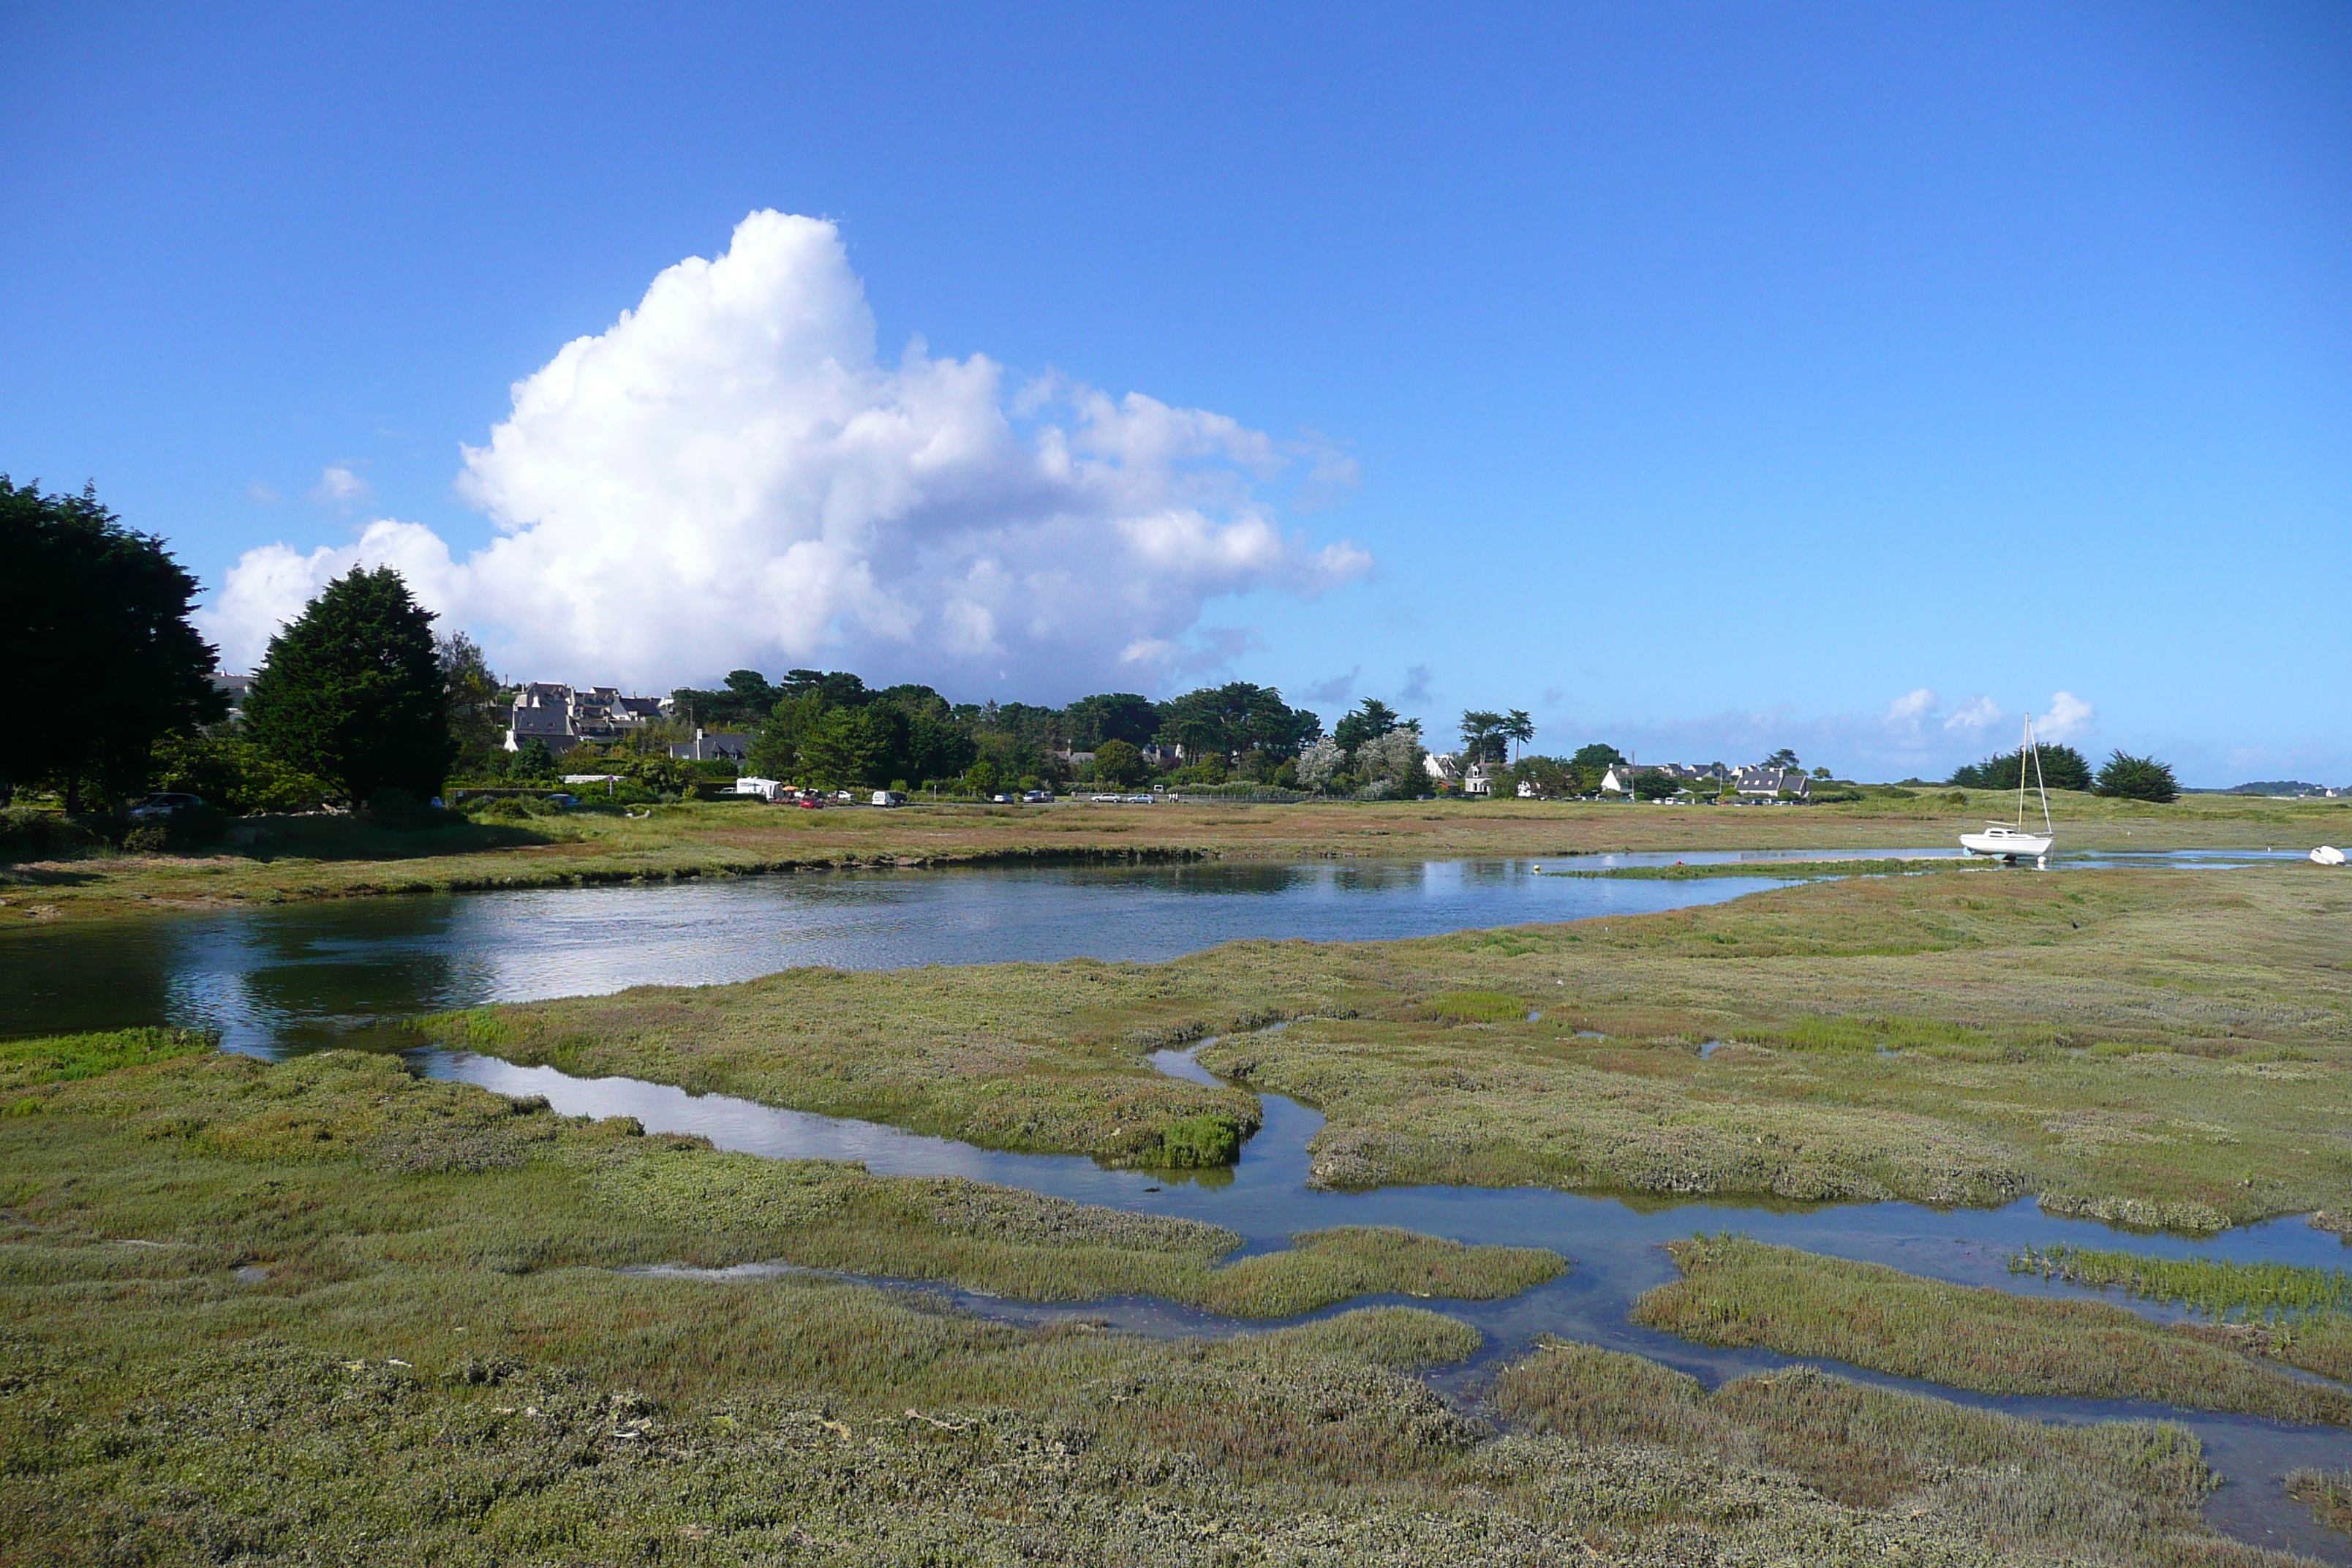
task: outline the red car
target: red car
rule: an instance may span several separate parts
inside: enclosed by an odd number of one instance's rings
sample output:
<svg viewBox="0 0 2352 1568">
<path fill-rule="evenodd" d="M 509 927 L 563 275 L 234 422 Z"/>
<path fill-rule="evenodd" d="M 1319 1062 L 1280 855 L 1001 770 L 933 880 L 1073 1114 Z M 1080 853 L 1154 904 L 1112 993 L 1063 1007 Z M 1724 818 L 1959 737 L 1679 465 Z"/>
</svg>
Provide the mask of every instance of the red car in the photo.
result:
<svg viewBox="0 0 2352 1568">
<path fill-rule="evenodd" d="M 797 803 L 800 808 L 813 810 L 822 809 L 824 804 L 823 797 L 812 794 L 801 795 Z"/>
</svg>

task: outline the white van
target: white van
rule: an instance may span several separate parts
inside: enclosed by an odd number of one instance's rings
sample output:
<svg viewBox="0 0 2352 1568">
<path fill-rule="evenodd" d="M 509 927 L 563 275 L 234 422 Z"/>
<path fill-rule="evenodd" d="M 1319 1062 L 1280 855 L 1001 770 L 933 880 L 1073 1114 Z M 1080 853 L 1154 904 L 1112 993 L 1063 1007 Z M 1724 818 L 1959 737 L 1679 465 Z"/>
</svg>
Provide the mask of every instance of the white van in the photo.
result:
<svg viewBox="0 0 2352 1568">
<path fill-rule="evenodd" d="M 886 789 L 873 791 L 870 804 L 877 807 L 893 807 L 902 805 L 906 803 L 907 795 L 902 792 Z"/>
</svg>

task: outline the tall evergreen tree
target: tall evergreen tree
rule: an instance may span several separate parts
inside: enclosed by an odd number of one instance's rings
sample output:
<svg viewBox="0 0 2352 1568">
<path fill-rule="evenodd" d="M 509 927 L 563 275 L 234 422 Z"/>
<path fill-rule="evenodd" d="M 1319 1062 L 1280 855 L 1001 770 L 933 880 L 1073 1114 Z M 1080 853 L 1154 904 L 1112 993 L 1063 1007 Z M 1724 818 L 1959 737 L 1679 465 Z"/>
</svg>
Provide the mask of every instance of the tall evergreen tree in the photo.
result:
<svg viewBox="0 0 2352 1568">
<path fill-rule="evenodd" d="M 2169 765 L 2150 757 L 2131 755 L 2116 750 L 2099 770 L 2095 789 L 2098 795 L 2167 805 L 2177 800 L 2179 792 L 2175 775 Z"/>
<path fill-rule="evenodd" d="M 86 786 L 114 801 L 144 788 L 155 742 L 226 716 L 226 700 L 212 683 L 215 653 L 188 620 L 198 582 L 168 553 L 162 539 L 129 530 L 86 489 L 81 496 L 41 495 L 37 483 L 18 488 L 0 474 L 0 661 L 23 690 L 42 695 L 0 729 L 0 804 L 5 804 L 16 784 L 47 779 L 62 791 L 68 810 L 81 810 Z"/>
<path fill-rule="evenodd" d="M 247 724 L 257 742 L 285 763 L 343 786 L 357 802 L 373 801 L 385 790 L 402 790 L 418 801 L 437 794 L 457 748 L 448 728 L 446 689 L 432 631 L 433 615 L 415 603 L 396 571 L 356 569 L 333 582 L 272 640 L 246 704 Z"/>
</svg>

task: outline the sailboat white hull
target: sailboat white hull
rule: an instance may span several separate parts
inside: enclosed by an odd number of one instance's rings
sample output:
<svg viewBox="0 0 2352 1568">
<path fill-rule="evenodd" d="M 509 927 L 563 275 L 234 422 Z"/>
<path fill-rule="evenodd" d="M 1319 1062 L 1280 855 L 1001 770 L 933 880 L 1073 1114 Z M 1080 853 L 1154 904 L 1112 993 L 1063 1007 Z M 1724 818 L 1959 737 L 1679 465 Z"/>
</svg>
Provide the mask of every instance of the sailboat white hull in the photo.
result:
<svg viewBox="0 0 2352 1568">
<path fill-rule="evenodd" d="M 2042 781 L 2040 752 L 2034 746 L 2030 715 L 2025 719 L 2018 758 L 2018 819 L 2014 826 L 2004 823 L 1989 823 L 1982 832 L 1959 834 L 1959 840 L 1965 851 L 1972 855 L 1998 857 L 2012 862 L 2031 857 L 2039 867 L 2047 867 L 2045 858 L 2054 840 L 2054 828 L 2051 823 L 2046 787 Z M 2024 828 L 2026 790 L 2029 777 L 2039 793 L 2045 826 L 2042 834 L 2032 834 Z"/>
<path fill-rule="evenodd" d="M 1971 854 L 2013 858 L 2030 857 L 2038 858 L 2047 854 L 2053 842 L 2053 836 L 2031 834 L 1996 824 L 1979 833 L 1959 835 L 1962 847 Z"/>
</svg>

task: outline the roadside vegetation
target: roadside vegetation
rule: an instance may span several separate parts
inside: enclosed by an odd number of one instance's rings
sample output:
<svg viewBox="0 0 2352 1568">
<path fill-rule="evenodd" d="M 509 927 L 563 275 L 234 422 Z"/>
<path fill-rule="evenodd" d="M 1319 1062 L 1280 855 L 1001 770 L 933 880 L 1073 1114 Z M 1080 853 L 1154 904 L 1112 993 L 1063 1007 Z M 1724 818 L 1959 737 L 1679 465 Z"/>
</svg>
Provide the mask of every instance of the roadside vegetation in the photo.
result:
<svg viewBox="0 0 2352 1568">
<path fill-rule="evenodd" d="M 2288 1560 L 2199 1532 L 2192 1500 L 2210 1483 L 2191 1440 L 2160 1427 L 2034 1435 L 1946 1416 L 1927 1461 L 1869 1489 L 1786 1446 L 1722 1456 L 1561 1422 L 1502 1436 L 1410 1375 L 1472 1354 L 1476 1331 L 1423 1310 L 1382 1307 L 1223 1342 L 1139 1340 L 1075 1321 L 1033 1329 L 972 1319 L 922 1295 L 805 1274 L 724 1282 L 625 1271 L 649 1260 L 722 1265 L 823 1239 L 836 1263 L 1058 1295 L 1071 1275 L 1154 1283 L 1279 1270 L 1278 1255 L 1212 1268 L 1231 1240 L 1212 1227 L 1087 1208 L 968 1183 L 878 1180 L 845 1166 L 751 1160 L 403 1074 L 391 1060 L 336 1051 L 274 1066 L 208 1054 L 173 1055 L 145 1038 L 24 1048 L 0 1128 L 0 1557 L 12 1563 L 827 1562 L 1480 1563 L 1888 1560 L 1942 1565 L 2076 1561 L 2284 1564 Z M 1244 1289 L 1226 1306 L 1291 1306 L 1335 1289 L 1510 1289 L 1559 1267 L 1556 1258 L 1358 1230 L 1300 1238 L 1313 1278 L 1286 1303 Z M 2030 1519 L 2052 1452 L 2084 1462 L 2101 1512 L 2061 1525 Z M 1806 1417 L 1793 1410 L 1739 1421 L 1776 1433 Z M 108 1054 L 135 1065 L 70 1077 Z"/>
<path fill-rule="evenodd" d="M 2024 1298 L 1989 1289 L 1954 1286 L 1876 1265 L 1833 1259 L 1728 1236 L 1669 1244 L 1683 1278 L 1646 1293 L 1633 1310 L 1634 1321 L 1708 1344 L 1765 1347 L 1784 1354 L 1830 1359 L 1876 1371 L 1981 1393 L 2140 1400 L 2315 1425 L 2352 1426 L 2352 1394 L 2280 1372 L 2236 1345 L 2181 1325 L 2161 1325 L 2110 1303 Z"/>
</svg>

